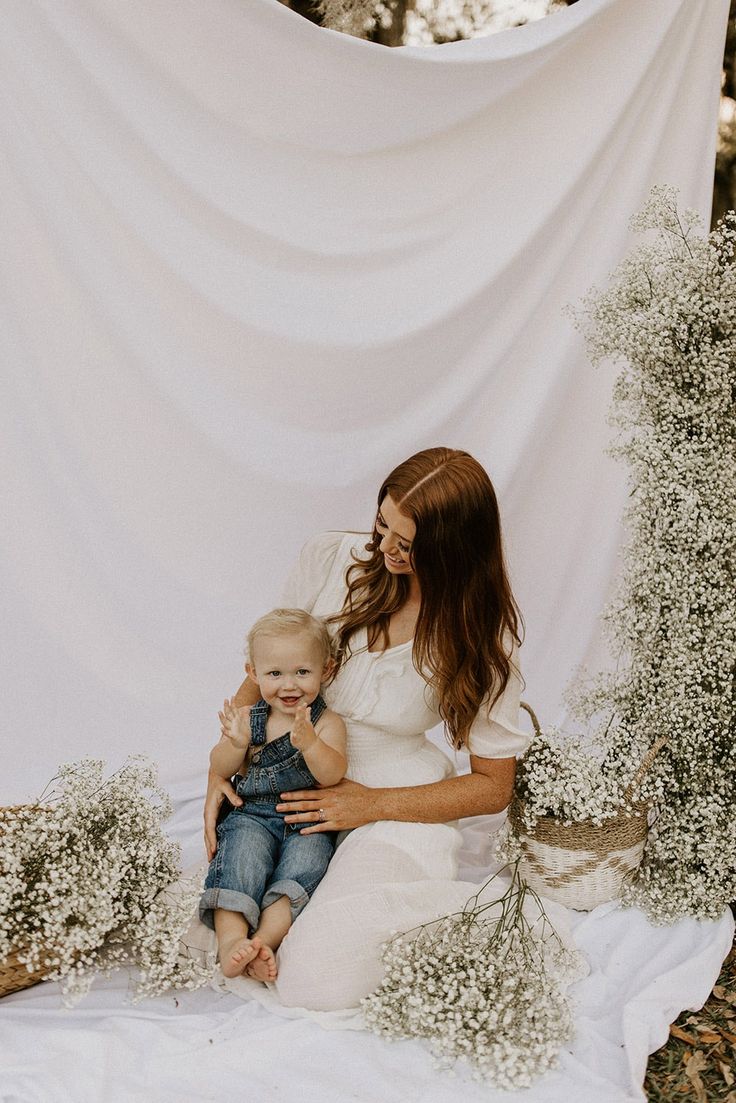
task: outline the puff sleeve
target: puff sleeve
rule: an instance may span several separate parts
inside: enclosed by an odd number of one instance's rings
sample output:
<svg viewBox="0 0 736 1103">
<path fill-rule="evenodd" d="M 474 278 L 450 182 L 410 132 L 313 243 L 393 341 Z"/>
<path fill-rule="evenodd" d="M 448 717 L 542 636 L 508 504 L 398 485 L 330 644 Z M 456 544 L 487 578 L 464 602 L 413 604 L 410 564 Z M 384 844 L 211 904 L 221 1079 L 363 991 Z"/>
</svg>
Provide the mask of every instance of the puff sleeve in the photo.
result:
<svg viewBox="0 0 736 1103">
<path fill-rule="evenodd" d="M 317 601 L 333 575 L 338 551 L 345 537 L 344 533 L 337 531 L 330 531 L 317 534 L 306 542 L 296 563 L 289 574 L 282 592 L 282 602 L 285 607 L 300 608 L 312 613 Z"/>
<path fill-rule="evenodd" d="M 503 692 L 490 709 L 486 701 L 482 704 L 469 732 L 467 748 L 470 754 L 485 758 L 504 758 L 522 755 L 531 741 L 531 736 L 519 729 L 519 706 L 522 682 L 518 664 L 518 650 L 514 648 L 511 654 L 511 668 L 507 684 Z"/>
</svg>

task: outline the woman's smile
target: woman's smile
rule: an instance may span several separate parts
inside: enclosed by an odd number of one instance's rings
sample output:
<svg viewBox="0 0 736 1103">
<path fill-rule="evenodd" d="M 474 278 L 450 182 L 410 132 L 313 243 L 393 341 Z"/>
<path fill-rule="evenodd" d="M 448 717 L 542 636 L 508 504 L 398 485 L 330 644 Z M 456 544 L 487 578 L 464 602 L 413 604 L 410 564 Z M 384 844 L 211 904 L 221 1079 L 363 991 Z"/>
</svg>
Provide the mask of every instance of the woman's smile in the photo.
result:
<svg viewBox="0 0 736 1103">
<path fill-rule="evenodd" d="M 412 542 L 416 533 L 416 526 L 412 519 L 400 511 L 389 494 L 386 494 L 380 505 L 375 524 L 375 528 L 380 539 L 379 548 L 383 555 L 387 569 L 397 574 L 412 574 L 411 551 Z"/>
</svg>

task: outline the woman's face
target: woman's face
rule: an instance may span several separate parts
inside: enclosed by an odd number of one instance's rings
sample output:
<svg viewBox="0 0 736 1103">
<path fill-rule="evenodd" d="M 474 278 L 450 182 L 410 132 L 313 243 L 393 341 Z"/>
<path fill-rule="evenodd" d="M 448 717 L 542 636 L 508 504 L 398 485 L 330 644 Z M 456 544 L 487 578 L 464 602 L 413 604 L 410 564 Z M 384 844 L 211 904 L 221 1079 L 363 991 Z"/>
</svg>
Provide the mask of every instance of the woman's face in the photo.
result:
<svg viewBox="0 0 736 1103">
<path fill-rule="evenodd" d="M 413 520 L 399 510 L 389 494 L 385 494 L 380 506 L 375 523 L 376 530 L 380 538 L 379 549 L 383 554 L 386 567 L 393 574 L 412 574 L 411 549 L 416 533 L 416 526 Z"/>
</svg>

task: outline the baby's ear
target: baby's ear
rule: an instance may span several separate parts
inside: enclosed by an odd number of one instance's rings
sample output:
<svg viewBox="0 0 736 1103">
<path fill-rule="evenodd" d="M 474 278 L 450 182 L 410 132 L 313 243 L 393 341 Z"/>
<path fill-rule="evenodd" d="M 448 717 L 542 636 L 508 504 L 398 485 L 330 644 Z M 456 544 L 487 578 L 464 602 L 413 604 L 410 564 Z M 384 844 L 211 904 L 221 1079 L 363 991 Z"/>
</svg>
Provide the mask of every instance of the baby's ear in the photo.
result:
<svg viewBox="0 0 736 1103">
<path fill-rule="evenodd" d="M 248 660 L 245 664 L 245 671 L 249 679 L 257 683 L 257 679 L 255 669 Z"/>
<path fill-rule="evenodd" d="M 322 681 L 326 682 L 330 681 L 336 672 L 337 664 L 334 658 L 330 657 L 325 662 L 322 675 Z"/>
</svg>

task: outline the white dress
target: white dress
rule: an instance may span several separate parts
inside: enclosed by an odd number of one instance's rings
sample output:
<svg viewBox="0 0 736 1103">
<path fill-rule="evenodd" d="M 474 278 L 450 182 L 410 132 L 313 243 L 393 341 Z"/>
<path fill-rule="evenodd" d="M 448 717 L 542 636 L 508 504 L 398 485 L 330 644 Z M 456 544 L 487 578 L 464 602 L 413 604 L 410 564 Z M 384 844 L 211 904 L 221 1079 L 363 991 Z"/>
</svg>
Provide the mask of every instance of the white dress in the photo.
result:
<svg viewBox="0 0 736 1103">
<path fill-rule="evenodd" d="M 381 979 L 380 945 L 394 932 L 408 929 L 461 907 L 478 886 L 457 880 L 457 860 L 461 839 L 457 825 L 381 821 L 351 831 L 339 846 L 324 878 L 286 937 L 279 952 L 279 977 L 269 992 L 242 977 L 226 983 L 228 988 L 244 996 L 254 996 L 269 1004 L 320 1012 L 356 1009 L 361 998 L 374 989 Z M 438 781 L 456 773 L 450 757 L 427 739 L 425 732 L 441 721 L 433 693 L 413 665 L 411 641 L 378 653 L 367 652 L 365 635 L 353 638 L 354 653 L 324 693 L 328 706 L 344 718 L 347 729 L 348 778 L 369 786 L 412 786 Z M 308 541 L 288 581 L 283 599 L 286 606 L 303 608 L 321 617 L 340 612 L 346 591 L 345 574 L 355 547 L 364 559 L 367 536 L 328 531 Z M 490 758 L 510 757 L 524 752 L 530 738 L 518 728 L 520 677 L 513 671 L 503 694 L 490 711 L 482 709 L 471 728 L 468 749 L 473 755 Z"/>
</svg>

